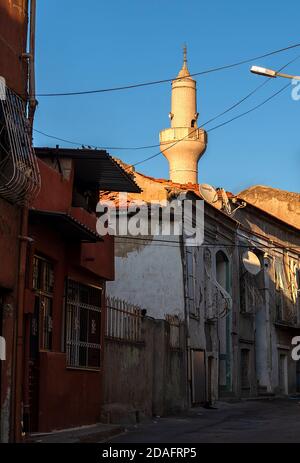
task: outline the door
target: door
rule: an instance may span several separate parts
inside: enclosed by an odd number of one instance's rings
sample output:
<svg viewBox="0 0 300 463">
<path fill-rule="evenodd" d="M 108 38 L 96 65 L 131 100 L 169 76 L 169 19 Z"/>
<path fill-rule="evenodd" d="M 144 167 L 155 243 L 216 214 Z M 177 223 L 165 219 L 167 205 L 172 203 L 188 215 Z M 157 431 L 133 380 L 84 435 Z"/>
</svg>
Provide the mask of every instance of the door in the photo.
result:
<svg viewBox="0 0 300 463">
<path fill-rule="evenodd" d="M 33 265 L 33 288 L 35 292 L 35 302 L 34 311 L 30 318 L 30 336 L 29 359 L 28 373 L 29 415 L 29 421 L 26 425 L 26 431 L 33 432 L 38 431 L 39 401 L 39 351 L 52 350 L 52 315 L 53 303 L 54 281 L 54 270 L 53 263 L 40 256 L 34 256 Z"/>
<path fill-rule="evenodd" d="M 280 392 L 283 394 L 287 395 L 288 393 L 288 377 L 287 354 L 281 353 L 279 353 L 279 384 Z"/>
<path fill-rule="evenodd" d="M 191 351 L 192 363 L 192 404 L 198 404 L 202 403 L 206 401 L 206 390 L 205 385 L 206 381 L 205 374 L 205 355 L 204 351 L 200 350 L 196 350 L 192 349 Z"/>
<path fill-rule="evenodd" d="M 249 376 L 250 370 L 250 350 L 248 349 L 241 349 L 240 371 L 241 377 L 241 393 L 244 395 L 249 395 L 250 391 L 250 374 Z"/>
</svg>

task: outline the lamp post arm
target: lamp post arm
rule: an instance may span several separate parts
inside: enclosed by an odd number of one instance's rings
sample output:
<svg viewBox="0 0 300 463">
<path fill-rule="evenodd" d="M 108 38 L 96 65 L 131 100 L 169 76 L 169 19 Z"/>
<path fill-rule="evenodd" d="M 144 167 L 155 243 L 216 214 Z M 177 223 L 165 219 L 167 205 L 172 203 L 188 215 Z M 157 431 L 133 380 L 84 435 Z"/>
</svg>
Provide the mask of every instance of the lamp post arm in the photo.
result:
<svg viewBox="0 0 300 463">
<path fill-rule="evenodd" d="M 300 80 L 300 76 L 297 76 L 283 73 L 277 72 L 276 71 L 276 76 L 279 76 L 285 78 L 291 79 Z"/>
</svg>

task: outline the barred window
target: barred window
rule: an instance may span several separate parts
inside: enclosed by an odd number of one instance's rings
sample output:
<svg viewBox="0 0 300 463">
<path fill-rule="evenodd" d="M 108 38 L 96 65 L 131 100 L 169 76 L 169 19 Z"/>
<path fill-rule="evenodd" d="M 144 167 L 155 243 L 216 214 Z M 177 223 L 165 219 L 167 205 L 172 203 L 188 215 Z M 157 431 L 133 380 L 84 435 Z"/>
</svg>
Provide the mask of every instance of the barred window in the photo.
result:
<svg viewBox="0 0 300 463">
<path fill-rule="evenodd" d="M 39 345 L 39 349 L 46 350 L 52 350 L 52 318 L 53 300 L 54 278 L 54 270 L 52 262 L 38 256 L 34 256 L 33 263 L 33 288 L 35 291 L 35 301 L 34 316 L 32 322 L 32 333 Z"/>
<path fill-rule="evenodd" d="M 101 333 L 101 289 L 95 287 L 82 284 L 69 279 L 66 284 L 66 344 L 67 366 L 77 368 L 93 368 L 98 369 L 100 365 Z"/>
</svg>

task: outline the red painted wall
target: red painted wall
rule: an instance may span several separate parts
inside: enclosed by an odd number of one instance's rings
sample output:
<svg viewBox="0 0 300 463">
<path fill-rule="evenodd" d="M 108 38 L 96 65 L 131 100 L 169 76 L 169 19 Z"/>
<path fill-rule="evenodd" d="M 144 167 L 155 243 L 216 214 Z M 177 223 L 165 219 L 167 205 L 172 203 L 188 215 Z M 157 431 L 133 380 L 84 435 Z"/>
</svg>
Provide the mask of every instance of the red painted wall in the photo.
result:
<svg viewBox="0 0 300 463">
<path fill-rule="evenodd" d="M 29 236 L 33 239 L 32 250 L 32 258 L 34 253 L 46 257 L 53 262 L 55 275 L 54 288 L 53 311 L 52 352 L 39 352 L 39 406 L 38 431 L 46 432 L 51 430 L 94 423 L 99 420 L 102 401 L 102 371 L 92 371 L 66 368 L 66 355 L 62 350 L 64 303 L 64 285 L 66 278 L 71 278 L 80 283 L 101 286 L 105 292 L 105 281 L 114 278 L 114 243 L 113 238 L 105 237 L 102 241 L 95 243 L 82 243 L 72 241 L 47 225 L 40 218 L 39 222 L 29 223 Z M 37 209 L 50 211 L 65 212 L 96 232 L 96 215 L 89 212 L 82 208 L 72 208 L 73 171 L 68 179 L 64 179 L 62 175 L 43 161 L 39 160 L 42 183 L 41 190 L 33 206 Z M 33 312 L 34 306 L 32 291 L 28 288 L 26 299 L 25 313 Z M 102 336 L 101 343 L 103 346 L 104 332 L 105 310 L 102 312 Z"/>
<path fill-rule="evenodd" d="M 0 29 L 1 33 L 0 44 L 1 49 L 0 58 L 0 75 L 6 79 L 6 84 L 19 95 L 26 95 L 27 64 L 25 60 L 19 58 L 26 50 L 27 24 L 28 20 L 27 18 L 28 0 L 0 0 Z"/>
<path fill-rule="evenodd" d="M 0 287 L 11 289 L 14 288 L 17 277 L 17 266 L 19 249 L 18 244 L 19 244 L 20 224 L 20 210 L 6 201 L 0 198 Z"/>
<path fill-rule="evenodd" d="M 101 381 L 101 375 L 99 372 L 70 369 L 66 369 L 66 357 L 64 353 L 52 352 L 40 352 L 40 403 L 39 430 L 42 432 L 47 432 L 52 430 L 99 422 L 100 416 L 102 398 Z"/>
<path fill-rule="evenodd" d="M 67 212 L 71 206 L 72 198 L 72 183 L 73 179 L 69 180 L 63 178 L 63 176 L 40 159 L 38 159 L 38 163 L 41 177 L 41 188 L 39 194 L 32 205 L 33 208 L 50 211 Z"/>
</svg>

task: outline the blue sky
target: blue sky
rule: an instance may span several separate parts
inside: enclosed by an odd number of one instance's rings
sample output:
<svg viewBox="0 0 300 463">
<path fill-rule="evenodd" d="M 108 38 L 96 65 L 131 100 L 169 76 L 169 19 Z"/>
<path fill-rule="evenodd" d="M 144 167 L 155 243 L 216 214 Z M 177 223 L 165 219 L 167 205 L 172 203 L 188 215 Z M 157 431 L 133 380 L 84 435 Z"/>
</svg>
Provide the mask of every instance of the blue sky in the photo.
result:
<svg viewBox="0 0 300 463">
<path fill-rule="evenodd" d="M 196 72 L 249 58 L 299 42 L 299 1 L 280 2 L 255 0 L 244 2 L 218 0 L 206 2 L 198 0 L 183 1 L 152 0 L 116 0 L 112 2 L 100 0 L 44 0 L 38 2 L 36 60 L 37 93 L 72 91 L 111 87 L 174 77 L 181 67 L 183 42 L 188 45 L 188 61 L 190 72 Z M 254 184 L 263 184 L 292 191 L 300 191 L 300 101 L 294 101 L 291 96 L 292 87 L 256 111 L 208 134 L 208 148 L 199 163 L 199 182 L 223 187 L 230 191 L 237 192 Z M 144 146 L 158 143 L 159 131 L 169 126 L 170 96 L 170 83 L 124 91 L 84 96 L 51 98 L 40 97 L 35 122 L 35 128 L 53 135 L 89 145 L 104 146 Z M 263 82 L 263 78 L 249 73 L 250 64 L 263 65 L 277 69 L 299 55 L 299 60 L 287 67 L 286 72 L 300 75 L 300 47 L 292 50 L 228 70 L 197 77 L 199 124 L 203 123 L 229 107 Z M 237 108 L 206 127 L 207 129 L 255 106 L 289 81 L 277 78 L 271 81 L 258 92 Z M 145 174 L 168 179 L 168 163 L 162 155 L 137 167 Z M 108 150 L 112 154 L 132 164 L 157 152 L 157 147 L 146 150 Z M 35 134 L 35 144 L 46 146 L 72 146 Z"/>
</svg>

